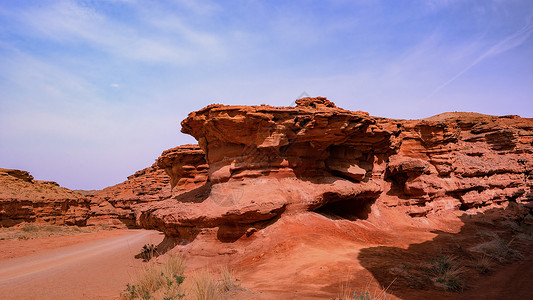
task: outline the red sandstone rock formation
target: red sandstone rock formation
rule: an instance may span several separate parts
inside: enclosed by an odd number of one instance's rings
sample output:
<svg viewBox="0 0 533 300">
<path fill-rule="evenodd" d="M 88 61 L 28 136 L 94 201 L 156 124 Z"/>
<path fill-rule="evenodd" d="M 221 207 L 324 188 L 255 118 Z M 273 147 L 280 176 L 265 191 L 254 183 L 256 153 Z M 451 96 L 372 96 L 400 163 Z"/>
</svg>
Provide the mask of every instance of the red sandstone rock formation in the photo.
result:
<svg viewBox="0 0 533 300">
<path fill-rule="evenodd" d="M 200 145 L 185 145 L 164 151 L 153 166 L 137 172 L 124 182 L 89 195 L 84 196 L 48 183 L 36 181 L 25 171 L 8 170 L 0 172 L 5 183 L 2 194 L 2 224 L 39 220 L 62 224 L 106 224 L 157 228 L 171 235 L 191 237 L 203 228 L 232 227 L 234 232 L 246 231 L 248 235 L 280 216 L 312 211 L 331 213 L 349 218 L 366 218 L 373 205 L 381 205 L 405 212 L 411 216 L 422 216 L 446 210 L 471 210 L 509 202 L 530 202 L 533 198 L 533 120 L 512 116 L 497 117 L 471 113 L 447 113 L 421 120 L 396 120 L 373 117 L 363 112 L 353 112 L 338 108 L 326 98 L 304 98 L 296 101 L 297 107 L 245 106 L 211 105 L 188 116 L 182 123 L 182 131 L 195 137 Z M 32 193 L 45 187 L 46 194 Z"/>
<path fill-rule="evenodd" d="M 205 159 L 205 155 L 201 148 L 197 145 L 184 145 L 164 151 L 157 160 L 157 166 L 165 171 L 170 177 L 170 183 L 172 191 L 177 185 L 179 192 L 193 189 L 206 183 L 207 181 L 207 172 L 208 166 Z"/>
<path fill-rule="evenodd" d="M 24 222 L 44 222 L 57 225 L 85 225 L 90 212 L 90 202 L 83 196 L 68 189 L 60 187 L 57 183 L 50 181 L 44 181 L 34 180 L 32 176 L 26 171 L 7 169 L 0 169 L 0 226 L 12 226 Z"/>
<path fill-rule="evenodd" d="M 190 236 L 202 228 L 231 226 L 244 227 L 271 221 L 283 214 L 291 214 L 312 210 L 322 210 L 357 218 L 365 218 L 374 202 L 404 210 L 411 216 L 420 216 L 445 210 L 465 210 L 509 201 L 522 202 L 532 201 L 533 137 L 533 120 L 512 116 L 499 117 L 468 113 L 449 113 L 422 120 L 395 120 L 372 117 L 363 112 L 353 112 L 338 108 L 325 98 L 304 98 L 297 101 L 297 107 L 245 106 L 211 105 L 188 116 L 182 123 L 182 131 L 195 137 L 207 157 L 209 181 L 202 176 L 192 180 L 198 186 L 192 190 L 185 189 L 170 199 L 151 206 L 142 212 L 139 221 L 141 226 L 160 229 L 168 234 Z M 158 164 L 167 170 L 174 183 L 191 181 L 191 176 L 185 174 L 178 159 L 159 158 Z M 204 161 L 196 162 L 197 168 L 189 167 L 195 172 L 206 169 Z"/>
<path fill-rule="evenodd" d="M 207 179 L 207 168 L 203 153 L 197 145 L 185 145 L 164 151 L 152 166 L 136 172 L 134 175 L 129 176 L 127 181 L 96 192 L 92 195 L 91 208 L 92 214 L 88 221 L 88 225 L 101 224 L 106 224 L 114 226 L 121 226 L 136 227 L 138 222 L 136 220 L 141 209 L 148 209 L 160 201 L 170 198 L 172 194 L 171 190 L 177 185 L 175 190 L 180 193 L 186 192 L 204 184 Z M 173 175 L 173 182 L 168 174 Z"/>
<path fill-rule="evenodd" d="M 88 221 L 88 225 L 93 225 L 102 224 L 121 227 L 135 227 L 135 209 L 144 204 L 163 199 L 170 195 L 170 179 L 165 172 L 154 165 L 138 171 L 134 174 L 129 176 L 127 180 L 121 183 L 96 192 L 90 196 L 91 200 L 91 216 Z"/>
<path fill-rule="evenodd" d="M 77 192 L 61 187 L 55 182 L 47 181 L 35 181 L 27 171 L 0 169 L 0 226 L 10 226 L 23 222 L 46 222 L 51 224 L 84 225 L 108 225 L 116 227 L 137 227 L 137 217 L 140 210 L 151 206 L 156 202 L 170 198 L 172 194 L 171 187 L 180 199 L 190 197 L 194 194 L 182 194 L 202 186 L 207 182 L 207 167 L 203 151 L 196 145 L 185 145 L 164 151 L 156 163 L 152 166 L 139 171 L 129 177 L 126 181 L 99 191 L 85 191 Z M 167 173 L 176 178 L 176 182 L 171 182 L 171 178 Z"/>
<path fill-rule="evenodd" d="M 159 229 L 168 235 L 158 248 L 162 253 L 175 246 L 175 251 L 192 255 L 191 264 L 230 262 L 257 284 L 248 287 L 259 290 L 267 288 L 277 297 L 316 297 L 331 298 L 338 294 L 337 286 L 346 274 L 353 274 L 361 286 L 368 286 L 369 278 L 379 280 L 378 290 L 385 286 L 397 296 L 408 299 L 418 290 L 429 298 L 456 296 L 409 288 L 416 278 L 407 269 L 425 265 L 437 252 L 457 257 L 460 265 L 469 265 L 479 254 L 500 260 L 481 247 L 489 244 L 513 246 L 509 253 L 531 253 L 530 232 L 533 192 L 533 120 L 512 116 L 497 117 L 471 113 L 447 113 L 421 120 L 394 120 L 370 116 L 366 113 L 343 110 L 324 98 L 304 98 L 297 101 L 297 107 L 243 106 L 211 105 L 190 115 L 183 121 L 182 131 L 195 137 L 200 145 L 186 145 L 165 151 L 153 166 L 138 172 L 123 183 L 100 191 L 89 197 L 90 211 L 83 214 L 87 224 L 105 223 Z M 12 180 L 30 185 L 33 179 L 26 172 L 3 172 Z M 483 281 L 473 266 L 464 275 L 474 281 Z M 6 216 L 6 206 L 2 203 L 1 220 Z M 14 220 L 22 220 L 27 212 L 21 212 Z M 40 210 L 33 219 L 41 219 Z"/>
<path fill-rule="evenodd" d="M 409 214 L 414 215 L 422 215 L 444 209 L 459 209 L 463 210 L 511 201 L 516 202 L 527 202 L 533 200 L 532 186 L 533 182 L 533 120 L 512 116 L 499 117 L 470 113 L 446 113 L 425 119 L 414 121 L 402 121 L 401 142 L 396 155 L 389 158 L 388 171 L 384 178 L 391 183 L 391 194 L 398 196 L 396 203 L 390 201 L 389 205 L 409 205 Z"/>
</svg>

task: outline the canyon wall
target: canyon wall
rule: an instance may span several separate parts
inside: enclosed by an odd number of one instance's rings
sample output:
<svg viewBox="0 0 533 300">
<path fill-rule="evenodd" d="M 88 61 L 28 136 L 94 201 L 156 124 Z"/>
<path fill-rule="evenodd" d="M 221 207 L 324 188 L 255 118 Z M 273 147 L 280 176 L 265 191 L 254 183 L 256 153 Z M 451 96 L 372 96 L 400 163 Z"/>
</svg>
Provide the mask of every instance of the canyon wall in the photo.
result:
<svg viewBox="0 0 533 300">
<path fill-rule="evenodd" d="M 530 205 L 533 198 L 533 120 L 514 116 L 491 116 L 473 113 L 446 113 L 420 120 L 398 120 L 374 117 L 364 112 L 343 110 L 324 97 L 299 99 L 294 107 L 212 105 L 190 114 L 182 123 L 182 132 L 194 136 L 199 145 L 185 145 L 164 151 L 152 166 L 137 172 L 122 183 L 88 195 L 82 195 L 48 182 L 35 181 L 27 172 L 1 169 L 0 178 L 4 183 L 0 196 L 1 227 L 23 222 L 41 221 L 57 224 L 98 225 L 156 228 L 170 235 L 190 239 L 206 228 L 223 228 L 219 232 L 231 240 L 234 233 L 250 235 L 284 215 L 313 211 L 348 219 L 365 219 L 377 205 L 403 212 L 412 217 L 422 217 L 446 211 L 474 211 L 514 202 Z"/>
<path fill-rule="evenodd" d="M 483 207 L 510 201 L 517 202 L 528 202 L 533 200 L 533 120 L 512 116 L 497 117 L 471 113 L 446 113 L 422 120 L 402 122 L 402 130 L 399 136 L 401 142 L 395 155 L 390 157 L 384 179 L 391 183 L 390 194 L 397 195 L 398 199 L 389 205 L 408 205 L 412 216 L 420 216 L 443 209 L 465 210 Z"/>
<path fill-rule="evenodd" d="M 208 165 L 206 181 L 199 180 L 194 190 L 187 189 L 142 211 L 138 221 L 141 226 L 158 229 L 175 236 L 194 236 L 201 228 L 230 227 L 236 232 L 253 231 L 281 216 L 308 211 L 327 212 L 351 219 L 366 218 L 376 203 L 401 210 L 414 218 L 447 210 L 453 211 L 479 209 L 512 201 L 524 203 L 532 201 L 533 169 L 533 120 L 512 116 L 497 117 L 472 113 L 448 113 L 421 120 L 397 120 L 373 117 L 363 112 L 353 112 L 338 108 L 326 98 L 299 98 L 295 107 L 247 106 L 211 105 L 188 116 L 182 123 L 182 132 L 194 136 L 204 153 Z M 164 165 L 173 182 L 183 181 L 179 172 L 169 172 L 173 165 L 170 161 Z"/>
<path fill-rule="evenodd" d="M 138 219 L 140 211 L 149 209 L 157 203 L 170 198 L 174 194 L 181 194 L 203 184 L 207 179 L 207 166 L 205 162 L 203 153 L 197 145 L 184 145 L 164 151 L 153 165 L 137 172 L 121 183 L 96 192 L 91 196 L 91 214 L 88 220 L 87 225 L 105 224 L 120 227 L 126 226 L 133 228 L 138 227 Z"/>
<path fill-rule="evenodd" d="M 146 209 L 157 202 L 170 198 L 172 194 L 171 189 L 177 185 L 173 192 L 178 194 L 204 184 L 207 179 L 207 168 L 202 150 L 196 145 L 183 145 L 163 152 L 156 163 L 149 167 L 138 171 L 119 184 L 97 191 L 74 191 L 61 187 L 56 182 L 34 180 L 32 176 L 26 171 L 6 169 L 0 169 L 0 226 L 11 226 L 25 222 L 46 223 L 56 225 L 74 225 L 85 226 L 104 225 L 122 228 L 138 228 L 137 217 L 141 209 Z M 170 175 L 179 179 L 172 183 Z"/>
<path fill-rule="evenodd" d="M 26 171 L 7 169 L 0 169 L 0 227 L 11 226 L 24 222 L 30 222 L 45 223 L 57 225 L 85 225 L 87 219 L 90 214 L 90 201 L 85 197 L 68 189 L 60 187 L 58 184 L 52 181 L 44 181 L 36 180 Z"/>
</svg>

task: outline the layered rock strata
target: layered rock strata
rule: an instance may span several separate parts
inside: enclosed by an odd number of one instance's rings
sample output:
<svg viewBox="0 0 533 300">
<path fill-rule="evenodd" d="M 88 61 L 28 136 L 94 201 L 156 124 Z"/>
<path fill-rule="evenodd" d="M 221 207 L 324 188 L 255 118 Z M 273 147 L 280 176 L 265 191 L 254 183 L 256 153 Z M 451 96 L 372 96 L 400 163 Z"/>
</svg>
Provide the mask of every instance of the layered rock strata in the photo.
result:
<svg viewBox="0 0 533 300">
<path fill-rule="evenodd" d="M 156 163 L 149 167 L 141 170 L 130 176 L 122 183 L 97 191 L 74 191 L 61 187 L 56 182 L 34 180 L 32 176 L 26 171 L 6 169 L 0 169 L 0 226 L 11 226 L 24 222 L 40 222 L 57 225 L 78 225 L 82 226 L 103 225 L 134 228 L 138 227 L 138 217 L 141 210 L 146 209 L 158 202 L 166 199 L 170 199 L 173 193 L 178 195 L 176 199 L 187 198 L 190 194 L 185 193 L 205 184 L 207 180 L 207 167 L 203 151 L 196 145 L 185 145 L 164 151 Z M 178 179 L 173 183 L 169 174 Z"/>
<path fill-rule="evenodd" d="M 403 121 L 400 137 L 402 141 L 395 155 L 390 157 L 384 179 L 392 184 L 390 194 L 396 194 L 399 198 L 397 204 L 410 206 L 409 213 L 415 217 L 443 209 L 457 209 L 464 210 L 509 202 L 528 202 L 533 200 L 532 188 L 533 182 L 533 120 L 512 116 L 499 117 L 470 113 L 446 113 L 426 119 L 414 121 Z"/>
<path fill-rule="evenodd" d="M 204 184 L 207 180 L 207 168 L 203 153 L 197 145 L 184 145 L 164 151 L 152 166 L 139 171 L 132 175 L 124 182 L 104 189 L 93 194 L 91 204 L 91 217 L 87 224 L 107 224 L 117 226 L 123 224 L 129 227 L 137 227 L 140 210 L 148 209 L 160 201 L 171 198 L 173 188 L 177 194 L 184 193 Z"/>
<path fill-rule="evenodd" d="M 170 186 L 172 191 L 177 185 L 177 193 L 187 191 L 203 185 L 207 182 L 207 171 L 209 167 L 205 159 L 205 155 L 202 149 L 197 145 L 188 144 L 166 150 L 161 155 L 157 160 L 157 166 L 165 171 L 170 177 Z"/>
<path fill-rule="evenodd" d="M 160 229 L 170 235 L 193 236 L 202 228 L 231 227 L 236 231 L 248 230 L 273 221 L 282 214 L 292 214 L 304 211 L 316 211 L 335 214 L 347 218 L 365 218 L 376 201 L 390 207 L 402 207 L 410 216 L 422 216 L 444 210 L 465 210 L 513 201 L 527 202 L 532 200 L 533 140 L 533 120 L 512 116 L 500 117 L 469 113 L 449 113 L 422 120 L 396 120 L 373 117 L 363 112 L 354 112 L 338 108 L 329 100 L 320 97 L 299 99 L 296 107 L 247 106 L 211 105 L 188 116 L 182 123 L 182 131 L 195 137 L 204 153 L 208 168 L 202 160 L 194 170 L 206 170 L 208 176 L 192 179 L 197 185 L 193 190 L 179 191 L 171 198 L 143 210 L 138 221 L 141 226 Z M 191 181 L 190 175 L 183 176 L 183 170 L 172 161 L 160 158 L 157 163 L 166 170 L 174 183 Z"/>
<path fill-rule="evenodd" d="M 365 219 L 376 204 L 400 210 L 415 218 L 445 211 L 471 211 L 516 202 L 530 205 L 533 198 L 533 120 L 514 116 L 493 116 L 471 113 L 447 113 L 420 120 L 398 120 L 374 117 L 364 112 L 354 112 L 338 108 L 329 100 L 320 97 L 298 99 L 295 107 L 211 105 L 188 116 L 182 123 L 182 131 L 196 138 L 199 145 L 185 145 L 164 151 L 155 164 L 132 175 L 123 183 L 86 195 L 76 193 L 50 182 L 35 181 L 26 171 L 0 169 L 3 186 L 0 196 L 0 225 L 7 226 L 23 222 L 41 221 L 55 224 L 104 225 L 155 228 L 186 240 L 191 239 L 204 229 L 217 228 L 220 239 L 231 240 L 244 234 L 249 235 L 275 221 L 281 216 L 310 211 L 347 219 Z"/>
<path fill-rule="evenodd" d="M 86 221 L 90 214 L 90 201 L 83 196 L 68 189 L 60 187 L 57 183 L 50 181 L 44 181 L 36 180 L 26 171 L 7 169 L 0 169 L 0 227 L 11 226 L 24 222 L 30 222 L 45 223 L 59 225 L 86 225 Z"/>
<path fill-rule="evenodd" d="M 91 215 L 88 221 L 88 225 L 107 225 L 119 227 L 136 227 L 136 219 L 135 212 L 140 206 L 164 199 L 170 196 L 170 179 L 168 175 L 154 164 L 150 167 L 138 171 L 129 177 L 123 182 L 96 192 L 89 196 L 91 200 Z"/>
</svg>

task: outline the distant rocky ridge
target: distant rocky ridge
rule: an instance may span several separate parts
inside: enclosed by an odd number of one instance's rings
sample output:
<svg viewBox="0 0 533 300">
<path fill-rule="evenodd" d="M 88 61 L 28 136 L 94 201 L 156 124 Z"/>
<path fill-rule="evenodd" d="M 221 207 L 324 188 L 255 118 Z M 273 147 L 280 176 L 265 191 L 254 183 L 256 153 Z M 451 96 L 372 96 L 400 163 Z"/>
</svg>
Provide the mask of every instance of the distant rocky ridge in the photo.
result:
<svg viewBox="0 0 533 300">
<path fill-rule="evenodd" d="M 26 171 L 6 169 L 0 169 L 0 226 L 11 226 L 24 222 L 38 222 L 59 225 L 77 225 L 81 226 L 104 225 L 116 227 L 123 227 L 138 228 L 137 216 L 140 208 L 171 197 L 171 178 L 167 175 L 165 170 L 159 167 L 155 163 L 151 166 L 138 171 L 122 183 L 97 191 L 74 191 L 61 187 L 56 182 L 42 181 L 35 181 L 31 175 Z M 175 170 L 167 171 L 183 177 L 175 191 L 186 190 L 190 183 L 190 190 L 197 185 L 199 181 L 206 182 L 207 166 L 196 165 L 188 165 L 189 153 L 193 163 L 197 161 L 200 148 L 196 145 L 185 145 L 165 151 L 159 158 L 159 165 L 171 161 Z M 198 168 L 198 172 L 192 172 Z"/>
<path fill-rule="evenodd" d="M 81 195 L 70 190 L 59 186 L 58 184 L 52 181 L 44 181 L 34 180 L 32 176 L 26 171 L 7 169 L 0 169 L 0 226 L 2 227 L 15 225 L 24 222 L 44 222 L 52 224 L 84 225 L 90 213 L 90 201 Z"/>
<path fill-rule="evenodd" d="M 446 211 L 460 211 L 481 210 L 511 202 L 529 205 L 533 200 L 533 120 L 516 116 L 491 116 L 473 113 L 447 113 L 420 120 L 399 120 L 373 117 L 364 112 L 354 112 L 338 108 L 324 97 L 298 99 L 295 107 L 211 105 L 189 115 L 182 123 L 182 131 L 196 138 L 199 145 L 185 145 L 164 151 L 153 166 L 137 172 L 122 183 L 88 195 L 82 195 L 57 186 L 33 181 L 27 172 L 10 170 L 0 172 L 1 180 L 7 182 L 0 194 L 0 225 L 8 226 L 24 221 L 42 221 L 51 223 L 88 225 L 105 224 L 116 226 L 155 228 L 173 236 L 191 239 L 204 228 L 231 228 L 220 235 L 249 235 L 282 216 L 311 211 L 333 214 L 350 219 L 365 219 L 376 205 L 400 211 L 411 217 L 421 217 Z M 50 191 L 42 195 L 36 192 L 38 188 Z"/>
</svg>

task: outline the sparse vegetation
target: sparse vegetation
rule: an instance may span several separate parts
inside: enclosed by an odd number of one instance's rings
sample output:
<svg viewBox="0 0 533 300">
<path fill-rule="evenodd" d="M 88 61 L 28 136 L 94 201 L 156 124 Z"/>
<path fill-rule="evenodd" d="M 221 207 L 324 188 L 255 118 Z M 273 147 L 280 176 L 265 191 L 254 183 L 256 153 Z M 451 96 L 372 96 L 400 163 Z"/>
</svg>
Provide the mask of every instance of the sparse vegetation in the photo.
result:
<svg viewBox="0 0 533 300">
<path fill-rule="evenodd" d="M 198 300 L 210 300 L 219 299 L 221 296 L 221 291 L 220 284 L 214 278 L 212 273 L 208 270 L 203 270 L 196 274 L 193 279 L 192 291 L 193 299 Z"/>
<path fill-rule="evenodd" d="M 348 282 L 343 282 L 341 285 L 341 290 L 337 299 L 340 300 L 388 300 L 392 298 L 387 295 L 387 291 L 396 279 L 394 279 L 387 288 L 377 289 L 373 292 L 370 291 L 368 285 L 364 291 L 359 291 L 349 288 Z"/>
<path fill-rule="evenodd" d="M 235 276 L 234 271 L 226 266 L 224 266 L 219 269 L 219 273 L 218 275 L 207 269 L 201 270 L 191 277 L 190 287 L 192 299 L 199 300 L 209 300 L 222 299 L 225 293 L 242 289 L 240 282 Z"/>
<path fill-rule="evenodd" d="M 99 225 L 99 229 L 102 230 L 111 230 L 115 229 L 111 226 L 107 225 L 103 224 L 105 225 Z"/>
<path fill-rule="evenodd" d="M 160 254 L 157 251 L 157 246 L 156 246 L 153 244 L 146 244 L 142 247 L 141 252 L 141 257 L 146 261 L 148 261 Z"/>
<path fill-rule="evenodd" d="M 447 255 L 440 254 L 432 259 L 429 267 L 427 272 L 432 280 L 436 285 L 441 287 L 445 290 L 455 290 L 455 291 L 464 289 L 464 283 L 461 278 L 461 275 L 464 271 L 463 267 L 461 267 L 457 261 L 456 257 Z"/>
<path fill-rule="evenodd" d="M 4 228 L 0 229 L 0 239 L 3 240 L 28 240 L 58 235 L 62 236 L 67 235 L 75 235 L 75 234 L 91 232 L 95 231 L 95 228 L 90 227 L 80 228 L 76 226 L 64 226 L 32 224 L 25 224 L 24 226 L 17 228 Z"/>
<path fill-rule="evenodd" d="M 479 250 L 479 251 L 502 263 L 507 262 L 511 260 L 518 260 L 524 257 L 516 250 L 511 247 L 512 242 L 513 243 L 514 239 L 512 239 L 508 242 L 499 237 L 487 242 L 483 243 L 475 247 Z"/>
<path fill-rule="evenodd" d="M 241 289 L 239 280 L 235 278 L 234 271 L 226 266 L 220 268 L 220 274 L 215 274 L 208 269 L 203 269 L 191 275 L 185 280 L 184 272 L 185 266 L 185 259 L 180 255 L 170 254 L 166 260 L 160 263 L 153 260 L 147 263 L 136 275 L 132 282 L 128 283 L 125 289 L 121 295 L 123 299 L 162 299 L 166 300 L 177 299 L 182 299 L 187 295 L 186 299 L 205 300 L 214 300 L 223 298 L 225 293 Z"/>
<path fill-rule="evenodd" d="M 491 268 L 492 262 L 492 260 L 488 255 L 484 254 L 476 261 L 475 265 L 474 263 L 474 268 L 478 270 L 480 274 L 485 274 L 489 273 Z"/>
<path fill-rule="evenodd" d="M 152 262 L 147 265 L 137 274 L 132 283 L 128 283 L 122 295 L 125 299 L 161 299 L 165 300 L 180 299 L 184 297 L 183 289 L 180 287 L 185 279 L 183 275 L 185 267 L 183 256 L 178 255 L 169 255 L 166 261 L 160 264 Z"/>
<path fill-rule="evenodd" d="M 221 283 L 221 289 L 225 292 L 240 288 L 240 283 L 235 277 L 234 270 L 231 269 L 226 266 L 224 266 L 220 268 Z"/>
</svg>

